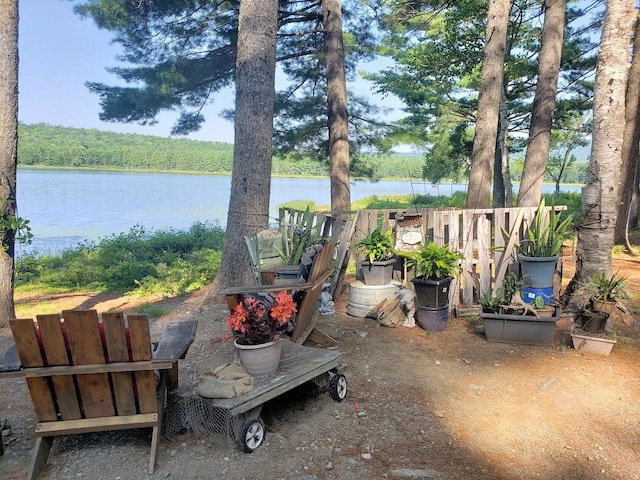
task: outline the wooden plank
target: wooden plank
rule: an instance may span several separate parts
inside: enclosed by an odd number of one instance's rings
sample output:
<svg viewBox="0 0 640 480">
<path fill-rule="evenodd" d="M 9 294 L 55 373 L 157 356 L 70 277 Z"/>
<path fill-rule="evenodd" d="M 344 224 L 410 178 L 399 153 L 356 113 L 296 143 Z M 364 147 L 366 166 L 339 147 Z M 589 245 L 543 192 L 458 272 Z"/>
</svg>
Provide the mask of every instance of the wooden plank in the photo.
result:
<svg viewBox="0 0 640 480">
<path fill-rule="evenodd" d="M 133 361 L 143 361 L 152 359 L 152 355 L 148 319 L 147 315 L 128 315 L 127 319 L 130 334 L 131 352 L 131 357 Z M 139 407 L 139 413 L 158 413 L 158 405 L 156 395 L 155 381 L 153 372 L 141 372 L 135 372 L 135 377 Z"/>
<path fill-rule="evenodd" d="M 495 281 L 493 293 L 496 294 L 497 289 L 499 288 L 510 264 L 512 263 L 514 254 L 515 243 L 519 241 L 519 233 L 524 215 L 524 210 L 514 208 L 509 210 L 509 238 L 507 244 L 500 250 L 496 266 Z M 502 231 L 501 231 L 499 236 L 503 236 Z"/>
<path fill-rule="evenodd" d="M 63 312 L 67 333 L 70 351 L 73 364 L 80 365 L 105 364 L 106 360 L 100 333 L 98 315 L 95 310 L 81 311 L 68 310 Z M 82 410 L 87 418 L 111 416 L 115 415 L 115 409 L 108 374 L 104 373 L 77 375 L 76 380 L 82 402 Z"/>
<path fill-rule="evenodd" d="M 120 416 L 104 417 L 65 421 L 41 423 L 36 426 L 35 435 L 38 437 L 44 437 L 85 433 L 114 430 L 153 427 L 158 424 L 158 413 L 151 414 L 140 414 L 128 416 Z"/>
<path fill-rule="evenodd" d="M 47 364 L 50 366 L 67 366 L 70 364 L 69 355 L 62 328 L 61 317 L 57 314 L 51 314 L 49 315 L 37 315 L 37 320 Z M 81 413 L 79 401 L 73 377 L 69 375 L 51 376 L 51 381 L 54 391 L 58 410 L 62 419 L 65 420 L 81 418 Z"/>
<path fill-rule="evenodd" d="M 332 278 L 331 282 L 330 293 L 334 299 L 342 293 L 342 285 L 351 254 L 351 247 L 359 214 L 357 211 L 353 219 L 347 219 L 341 226 L 341 230 L 337 242 L 338 250 L 336 260 L 336 264 L 337 272 Z"/>
<path fill-rule="evenodd" d="M 35 325 L 32 319 L 10 319 L 10 325 L 18 354 L 25 369 L 36 367 L 43 367 L 45 364 L 37 339 Z M 28 378 L 26 381 L 38 421 L 55 421 L 57 418 L 57 411 L 54 400 L 52 391 L 46 378 Z"/>
<path fill-rule="evenodd" d="M 109 363 L 124 362 L 130 362 L 130 358 L 127 343 L 127 337 L 125 329 L 124 316 L 122 312 L 102 313 L 104 334 L 106 343 L 108 360 Z M 132 415 L 137 414 L 133 381 L 133 376 L 131 372 L 117 372 L 111 374 L 117 415 Z"/>
<path fill-rule="evenodd" d="M 448 222 L 449 230 L 449 241 L 448 243 L 453 251 L 458 252 L 460 251 L 460 211 L 456 209 L 450 209 Z M 459 277 L 455 276 L 450 285 L 450 293 L 449 297 L 450 305 L 450 309 L 456 308 L 460 302 L 460 291 L 461 287 Z"/>
<path fill-rule="evenodd" d="M 184 357 L 190 346 L 195 339 L 198 323 L 195 319 L 190 321 L 174 322 L 168 324 L 165 328 L 163 332 L 157 348 L 153 355 L 154 361 L 174 361 Z"/>
<path fill-rule="evenodd" d="M 489 221 L 484 214 L 483 214 L 478 217 L 477 224 L 478 246 L 478 262 L 476 267 L 479 275 L 479 296 L 489 295 L 491 291 L 491 265 L 489 259 L 490 237 L 489 239 L 490 226 Z"/>
<path fill-rule="evenodd" d="M 476 211 L 464 209 L 462 213 L 462 253 L 464 258 L 462 263 L 463 267 L 462 272 L 462 282 L 463 304 L 468 305 L 473 304 L 474 279 L 473 262 L 473 258 L 474 250 L 473 245 L 474 241 L 473 234 L 473 219 Z"/>
<path fill-rule="evenodd" d="M 117 372 L 126 372 L 149 371 L 166 369 L 171 368 L 173 362 L 140 361 L 142 362 L 131 362 L 67 366 L 45 367 L 34 367 L 22 370 L 18 376 L 27 378 L 40 377 L 50 377 L 58 375 L 76 375 L 99 374 L 107 374 Z"/>
</svg>

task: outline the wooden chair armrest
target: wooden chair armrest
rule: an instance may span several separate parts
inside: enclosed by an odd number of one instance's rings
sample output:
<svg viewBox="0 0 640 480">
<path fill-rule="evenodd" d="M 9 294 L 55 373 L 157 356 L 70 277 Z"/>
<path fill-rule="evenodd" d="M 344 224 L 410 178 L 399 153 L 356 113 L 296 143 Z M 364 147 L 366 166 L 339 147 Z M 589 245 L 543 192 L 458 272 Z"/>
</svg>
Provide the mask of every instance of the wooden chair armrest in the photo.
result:
<svg viewBox="0 0 640 480">
<path fill-rule="evenodd" d="M 5 352 L 2 358 L 2 362 L 0 365 L 0 372 L 12 372 L 20 370 L 22 365 L 17 350 L 15 343 L 13 343 Z"/>
<path fill-rule="evenodd" d="M 303 290 L 311 288 L 314 284 L 310 283 L 306 283 L 286 282 L 288 283 L 283 283 L 272 285 L 244 286 L 228 288 L 220 291 L 220 293 L 226 296 L 231 295 L 235 295 L 256 292 L 256 293 L 275 292 L 286 290 Z"/>
<path fill-rule="evenodd" d="M 157 348 L 153 356 L 153 362 L 174 362 L 185 357 L 187 352 L 195 338 L 197 327 L 197 321 L 191 320 L 189 321 L 177 322 L 169 323 L 163 332 Z"/>
<path fill-rule="evenodd" d="M 141 371 L 164 370 L 173 368 L 173 362 L 165 361 L 148 361 L 128 362 L 119 362 L 102 364 L 96 364 L 61 366 L 53 366 L 26 368 L 16 372 L 19 376 L 28 378 L 35 377 L 50 377 L 64 375 L 80 375 L 100 373 L 112 373 Z"/>
</svg>

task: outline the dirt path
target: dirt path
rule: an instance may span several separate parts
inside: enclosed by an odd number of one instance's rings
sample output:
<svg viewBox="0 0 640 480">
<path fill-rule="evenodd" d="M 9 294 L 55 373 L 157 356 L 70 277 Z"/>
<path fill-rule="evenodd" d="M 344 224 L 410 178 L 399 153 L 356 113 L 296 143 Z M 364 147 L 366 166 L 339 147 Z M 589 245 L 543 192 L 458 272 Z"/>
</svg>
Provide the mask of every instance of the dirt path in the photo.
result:
<svg viewBox="0 0 640 480">
<path fill-rule="evenodd" d="M 262 415 L 268 429 L 266 443 L 251 455 L 188 432 L 162 441 L 156 477 L 183 479 L 358 479 L 369 478 L 487 479 L 640 479 L 640 334 L 621 320 L 633 325 L 633 315 L 616 319 L 619 340 L 609 358 L 560 349 L 558 333 L 554 346 L 527 346 L 491 343 L 476 334 L 468 319 L 451 318 L 444 332 L 428 333 L 419 328 L 385 328 L 345 314 L 346 293 L 337 302 L 337 315 L 320 318 L 323 331 L 337 339 L 346 362 L 349 391 L 346 401 L 336 404 L 327 392 L 304 386 L 265 406 Z M 129 431 L 57 438 L 42 479 L 98 478 L 127 480 L 145 479 L 150 436 L 140 431 Z M 0 417 L 9 418 L 13 431 L 0 462 L 0 479 L 24 479 L 33 443 L 34 414 L 23 380 L 0 382 Z M 168 321 L 196 317 L 199 321 L 198 337 L 181 366 L 183 381 L 212 366 L 207 361 L 224 331 L 224 308 L 200 308 L 198 295 L 165 303 L 172 312 L 153 323 L 155 333 Z M 615 260 L 622 273 L 631 275 L 632 295 L 640 299 L 640 270 L 634 258 Z M 75 299 L 103 311 L 105 305 L 90 299 Z M 8 330 L 0 331 L 0 348 L 7 342 Z"/>
</svg>

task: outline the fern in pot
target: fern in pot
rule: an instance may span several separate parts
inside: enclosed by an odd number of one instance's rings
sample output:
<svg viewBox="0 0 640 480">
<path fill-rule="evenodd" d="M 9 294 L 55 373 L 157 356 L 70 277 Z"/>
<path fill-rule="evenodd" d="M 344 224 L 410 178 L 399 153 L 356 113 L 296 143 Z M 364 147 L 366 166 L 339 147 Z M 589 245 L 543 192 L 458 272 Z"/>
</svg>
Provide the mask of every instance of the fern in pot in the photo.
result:
<svg viewBox="0 0 640 480">
<path fill-rule="evenodd" d="M 441 308 L 448 304 L 449 286 L 454 277 L 458 275 L 461 269 L 460 261 L 464 258 L 460 253 L 452 251 L 449 245 L 439 246 L 433 241 L 421 246 L 418 250 L 411 252 L 405 252 L 398 254 L 404 257 L 407 268 L 413 271 L 415 277 L 411 280 L 414 285 L 416 293 L 418 305 L 431 308 Z"/>
<path fill-rule="evenodd" d="M 394 265 L 396 261 L 393 232 L 391 229 L 383 231 L 379 226 L 369 234 L 355 244 L 354 247 L 358 252 L 365 256 L 365 260 L 359 262 L 359 267 L 365 284 L 370 285 L 385 285 L 391 283 Z"/>
</svg>

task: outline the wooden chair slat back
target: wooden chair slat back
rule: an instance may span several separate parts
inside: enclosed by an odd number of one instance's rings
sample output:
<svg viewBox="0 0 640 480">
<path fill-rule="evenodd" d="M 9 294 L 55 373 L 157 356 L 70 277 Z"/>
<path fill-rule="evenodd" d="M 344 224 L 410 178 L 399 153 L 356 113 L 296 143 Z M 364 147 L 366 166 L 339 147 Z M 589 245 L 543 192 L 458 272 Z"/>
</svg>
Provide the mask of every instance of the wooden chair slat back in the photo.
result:
<svg viewBox="0 0 640 480">
<path fill-rule="evenodd" d="M 127 339 L 124 316 L 122 312 L 102 313 L 104 334 L 107 350 L 108 359 L 110 363 L 130 361 L 129 350 L 127 344 Z M 111 373 L 115 402 L 118 415 L 132 415 L 136 414 L 136 394 L 134 389 L 133 376 L 130 372 Z"/>
<path fill-rule="evenodd" d="M 152 354 L 148 319 L 146 315 L 128 315 L 128 322 L 131 347 L 131 355 L 133 361 L 152 360 Z M 159 411 L 158 401 L 156 397 L 156 390 L 154 374 L 150 371 L 135 372 L 135 377 L 138 393 L 138 397 L 140 413 L 155 413 Z"/>
<path fill-rule="evenodd" d="M 40 349 L 37 338 L 35 325 L 32 319 L 11 319 L 10 324 L 16 347 L 19 356 L 24 367 L 41 367 L 45 365 L 44 358 Z M 26 381 L 38 421 L 53 421 L 57 419 L 57 412 L 53 395 L 47 378 L 27 378 Z"/>
<path fill-rule="evenodd" d="M 70 365 L 70 361 L 69 354 L 66 347 L 65 334 L 62 327 L 61 318 L 59 314 L 49 314 L 47 315 L 36 315 L 37 323 L 40 335 L 40 340 L 43 346 L 46 365 L 51 366 L 61 366 Z M 81 418 L 81 411 L 74 381 L 71 376 L 53 376 L 50 380 L 52 386 L 57 409 L 62 419 L 77 419 Z"/>
<path fill-rule="evenodd" d="M 106 356 L 101 337 L 97 311 L 93 310 L 83 311 L 70 310 L 62 312 L 66 328 L 69 348 L 73 364 L 78 365 L 106 364 Z M 77 383 L 85 418 L 115 416 L 115 409 L 108 373 L 97 373 L 85 375 L 76 375 L 75 379 Z"/>
</svg>

